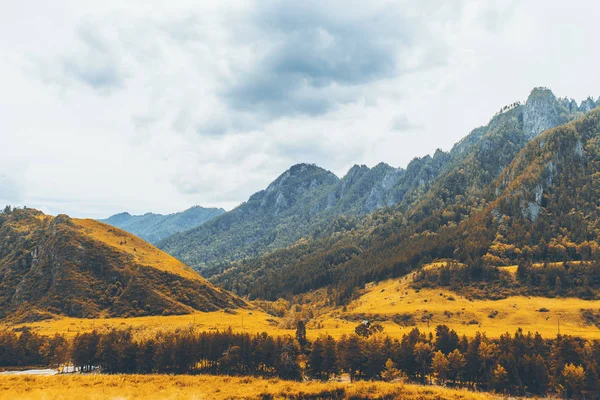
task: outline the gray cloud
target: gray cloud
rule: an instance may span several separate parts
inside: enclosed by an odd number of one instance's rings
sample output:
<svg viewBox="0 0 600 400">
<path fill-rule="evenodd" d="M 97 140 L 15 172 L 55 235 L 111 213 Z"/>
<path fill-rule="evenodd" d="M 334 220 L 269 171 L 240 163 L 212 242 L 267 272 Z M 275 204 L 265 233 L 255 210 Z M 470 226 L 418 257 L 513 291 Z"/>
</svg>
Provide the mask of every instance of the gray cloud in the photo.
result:
<svg viewBox="0 0 600 400">
<path fill-rule="evenodd" d="M 6 59 L 0 65 L 0 83 L 5 94 L 1 127 L 4 156 L 0 170 L 9 174 L 0 188 L 0 201 L 5 194 L 23 203 L 82 216 L 102 216 L 122 210 L 172 212 L 197 204 L 229 207 L 243 201 L 296 162 L 313 162 L 342 176 L 353 163 L 375 165 L 382 161 L 398 167 L 439 147 L 447 149 L 473 128 L 485 123 L 500 105 L 524 98 L 533 85 L 548 85 L 558 94 L 583 99 L 589 94 L 599 95 L 600 77 L 593 74 L 572 74 L 597 64 L 598 55 L 590 50 L 596 30 L 595 12 L 582 13 L 564 2 L 552 1 L 544 8 L 534 2 L 410 0 L 337 1 L 333 0 L 299 2 L 260 0 L 167 3 L 155 0 L 122 2 L 114 0 L 91 3 L 58 0 L 47 5 L 41 1 L 34 18 L 25 2 L 13 2 L 0 13 L 0 49 Z M 27 173 L 19 175 L 8 161 L 21 165 Z M 32 80 L 31 71 L 43 78 Z"/>
<path fill-rule="evenodd" d="M 65 75 L 69 76 L 82 83 L 97 89 L 107 89 L 124 86 L 125 76 L 120 60 L 118 50 L 97 26 L 86 24 L 80 27 L 78 33 L 78 37 L 85 49 L 84 53 L 79 56 L 66 57 L 62 62 Z"/>
<path fill-rule="evenodd" d="M 102 25 L 85 22 L 78 27 L 76 33 L 77 47 L 73 51 L 51 58 L 35 60 L 37 74 L 45 81 L 65 87 L 70 87 L 76 84 L 84 85 L 101 93 L 106 93 L 116 89 L 124 87 L 127 76 L 125 69 L 120 40 L 117 33 L 107 24 Z"/>
<path fill-rule="evenodd" d="M 367 6 L 364 2 L 318 1 L 313 0 L 302 2 L 263 1 L 242 12 L 218 11 L 208 14 L 192 12 L 184 17 L 131 20 L 91 19 L 79 26 L 76 33 L 78 47 L 72 51 L 41 63 L 38 69 L 45 79 L 66 86 L 82 84 L 104 94 L 123 88 L 134 72 L 129 73 L 128 69 L 144 68 L 144 75 L 152 71 L 145 82 L 157 106 L 132 116 L 132 123 L 145 129 L 160 121 L 155 114 L 163 112 L 167 101 L 171 128 L 181 133 L 191 132 L 208 136 L 262 129 L 272 121 L 287 117 L 323 115 L 345 105 L 368 97 L 371 102 L 379 96 L 371 85 L 446 65 L 449 54 L 448 43 L 425 22 L 423 15 L 454 19 L 462 12 L 462 2 L 451 7 L 440 7 L 437 2 L 426 2 L 412 10 L 407 2 L 390 3 L 376 1 Z M 184 91 L 174 92 L 184 76 L 189 80 Z M 202 92 L 204 96 L 191 92 L 195 86 Z M 154 65 L 165 67 L 154 71 L 148 67 Z"/>
<path fill-rule="evenodd" d="M 339 104 L 356 101 L 357 91 L 343 88 L 355 88 L 375 82 L 446 64 L 448 51 L 443 40 L 435 38 L 421 20 L 404 12 L 402 4 L 392 5 L 388 3 L 379 7 L 368 8 L 361 1 L 361 13 L 352 13 L 352 4 L 310 1 L 292 3 L 268 2 L 255 12 L 252 21 L 258 29 L 252 45 L 267 48 L 266 52 L 257 57 L 252 68 L 243 72 L 221 92 L 221 99 L 234 110 L 260 112 L 269 119 L 292 115 L 318 115 L 326 113 Z"/>
</svg>

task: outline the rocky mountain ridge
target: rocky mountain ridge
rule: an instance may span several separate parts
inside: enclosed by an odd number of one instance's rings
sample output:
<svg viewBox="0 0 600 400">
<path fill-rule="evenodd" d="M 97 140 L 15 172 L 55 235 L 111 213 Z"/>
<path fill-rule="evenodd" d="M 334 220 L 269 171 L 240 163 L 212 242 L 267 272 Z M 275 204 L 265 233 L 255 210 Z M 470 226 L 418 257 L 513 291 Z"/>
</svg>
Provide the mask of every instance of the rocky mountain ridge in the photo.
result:
<svg viewBox="0 0 600 400">
<path fill-rule="evenodd" d="M 397 207 L 378 211 L 367 216 L 350 231 L 298 242 L 291 246 L 259 257 L 230 264 L 227 269 L 211 278 L 212 282 L 243 295 L 271 300 L 283 297 L 290 298 L 327 286 L 328 298 L 342 304 L 366 283 L 404 275 L 437 259 L 453 260 L 467 268 L 454 268 L 455 277 L 443 276 L 421 282 L 468 288 L 470 294 L 480 292 L 487 296 L 498 296 L 525 288 L 533 293 L 549 294 L 564 289 L 575 295 L 586 297 L 600 295 L 600 274 L 597 269 L 600 259 L 600 208 L 597 203 L 600 195 L 600 107 L 578 118 L 543 132 L 514 154 L 505 168 L 492 177 L 495 167 L 484 170 L 485 176 L 469 175 L 471 171 L 484 168 L 479 162 L 491 156 L 476 149 L 449 173 L 441 177 L 427 194 L 408 210 Z M 489 140 L 523 138 L 521 111 L 516 108 L 504 114 L 501 130 L 491 129 Z M 515 290 L 514 279 L 497 267 L 519 264 L 525 260 L 536 264 L 559 263 L 556 267 L 532 269 L 530 278 L 523 275 Z M 507 152 L 515 147 L 509 145 L 504 147 Z"/>
<path fill-rule="evenodd" d="M 203 268 L 255 256 L 290 245 L 303 237 L 332 232 L 326 228 L 335 219 L 341 216 L 360 218 L 384 207 L 397 207 L 402 211 L 417 210 L 414 218 L 421 218 L 432 210 L 442 208 L 466 195 L 475 194 L 498 176 L 524 146 L 543 131 L 581 116 L 584 110 L 597 104 L 590 98 L 578 105 L 570 100 L 556 98 L 548 88 L 534 88 L 524 104 L 516 103 L 507 107 L 491 119 L 488 125 L 475 129 L 447 152 L 438 149 L 434 154 L 414 159 L 404 168 L 397 168 L 381 163 L 372 168 L 356 165 L 341 179 L 330 172 L 313 165 L 305 164 L 294 165 L 275 180 L 264 190 L 253 195 L 246 203 L 200 227 L 173 236 L 158 243 L 159 247 L 196 268 Z"/>
</svg>

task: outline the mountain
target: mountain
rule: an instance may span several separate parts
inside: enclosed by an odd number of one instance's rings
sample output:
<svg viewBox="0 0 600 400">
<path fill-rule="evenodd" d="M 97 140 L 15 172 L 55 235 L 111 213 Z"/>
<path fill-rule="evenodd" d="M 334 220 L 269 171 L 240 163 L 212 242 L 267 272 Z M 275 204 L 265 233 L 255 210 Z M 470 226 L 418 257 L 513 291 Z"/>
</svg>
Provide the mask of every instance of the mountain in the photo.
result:
<svg viewBox="0 0 600 400">
<path fill-rule="evenodd" d="M 196 229 L 170 237 L 158 243 L 159 247 L 196 268 L 201 268 L 205 276 L 222 273 L 229 262 L 255 257 L 290 245 L 302 238 L 332 235 L 340 230 L 353 230 L 360 219 L 374 211 L 388 207 L 395 207 L 414 221 L 424 219 L 435 210 L 439 210 L 457 201 L 475 202 L 472 207 L 481 199 L 481 191 L 495 179 L 525 145 L 544 130 L 557 126 L 580 116 L 596 103 L 591 98 L 578 105 L 572 99 L 557 99 L 548 88 L 535 88 L 530 94 L 525 104 L 515 103 L 503 108 L 486 126 L 475 129 L 448 152 L 438 150 L 432 155 L 413 159 L 405 169 L 391 167 L 383 162 L 372 168 L 354 165 L 341 180 L 319 167 L 302 164 L 294 166 L 279 177 L 266 190 L 253 195 L 248 202 Z M 320 183 L 307 184 L 317 172 L 328 178 Z M 298 198 L 291 202 L 289 194 L 298 183 Z M 280 202 L 274 205 L 259 199 L 267 195 Z M 459 212 L 456 216 L 458 222 L 462 216 Z M 294 176 L 294 180 L 288 181 L 287 176 Z"/>
<path fill-rule="evenodd" d="M 32 209 L 16 209 L 0 213 L 0 318 L 11 318 L 15 320 L 27 320 L 49 318 L 55 315 L 91 318 L 105 316 L 127 316 L 185 314 L 195 310 L 208 311 L 243 306 L 243 301 L 225 291 L 214 287 L 190 268 L 142 240 L 124 231 L 94 220 L 77 220 L 64 215 L 53 217 Z"/>
<path fill-rule="evenodd" d="M 114 215 L 106 219 L 100 221 L 124 230 L 137 236 L 153 244 L 171 235 L 197 227 L 210 220 L 226 212 L 221 208 L 205 208 L 198 206 L 194 206 L 184 211 L 167 215 L 148 213 L 141 215 L 132 215 L 126 212 Z"/>
<path fill-rule="evenodd" d="M 595 152 L 585 153 L 586 146 L 596 142 L 597 129 L 593 125 L 599 111 L 582 114 L 592 105 L 587 101 L 578 107 L 565 107 L 572 102 L 556 98 L 547 88 L 535 88 L 524 105 L 517 103 L 505 108 L 484 127 L 478 128 L 454 147 L 436 177 L 420 188 L 421 194 L 406 196 L 393 207 L 374 212 L 355 224 L 352 231 L 300 241 L 287 248 L 258 257 L 231 264 L 223 272 L 212 277 L 211 281 L 241 294 L 270 299 L 297 294 L 326 286 L 334 286 L 339 299 L 347 299 L 356 288 L 371 281 L 404 274 L 418 266 L 437 258 L 455 259 L 464 263 L 491 263 L 496 252 L 503 250 L 503 255 L 497 255 L 503 264 L 516 263 L 524 250 L 536 256 L 538 261 L 557 260 L 555 247 L 570 249 L 570 257 L 575 257 L 577 246 L 595 247 L 585 241 L 598 240 L 593 227 L 597 217 L 585 214 L 566 222 L 561 213 L 568 213 L 567 207 L 581 206 L 576 194 L 589 187 L 583 181 L 588 178 L 592 183 L 600 170 L 593 162 Z M 583 158 L 587 171 L 580 180 L 561 191 L 562 212 L 553 211 L 545 222 L 549 225 L 540 231 L 545 197 L 550 191 L 537 181 L 525 198 L 506 200 L 515 209 L 506 216 L 494 208 L 509 184 L 517 179 L 514 162 L 524 170 L 537 163 L 536 155 L 541 151 L 547 161 L 543 168 L 538 165 L 536 171 L 556 183 L 559 171 L 565 176 L 577 167 L 572 160 L 553 160 L 551 150 L 555 146 L 568 148 L 571 154 L 589 154 L 591 159 Z M 515 221 L 524 221 L 526 215 L 534 216 L 536 222 L 518 224 L 513 232 L 507 228 L 497 231 L 498 218 L 509 226 Z M 540 232 L 545 232 L 545 241 L 552 244 L 554 251 L 532 251 L 536 239 L 540 239 Z M 566 132 L 588 125 L 587 140 L 572 140 Z M 588 193 L 588 209 L 595 207 L 593 194 Z M 564 124 L 559 128 L 551 129 L 542 135 L 539 129 L 552 128 L 554 124 Z M 547 147 L 551 137 L 564 144 Z M 512 191 L 523 194 L 524 189 L 514 183 Z M 578 236 L 566 235 L 561 231 L 581 231 Z M 507 232 L 512 233 L 511 244 L 505 241 Z"/>
<path fill-rule="evenodd" d="M 372 168 L 356 165 L 341 179 L 332 173 L 314 165 L 306 164 L 295 165 L 281 175 L 264 190 L 252 195 L 246 203 L 192 230 L 174 235 L 157 243 L 158 247 L 194 267 L 203 268 L 204 275 L 219 272 L 224 263 L 258 255 L 285 247 L 306 236 L 318 236 L 332 233 L 337 229 L 352 229 L 352 217 L 365 215 L 375 210 L 393 205 L 408 195 L 414 195 L 436 177 L 449 158 L 445 152 L 437 151 L 434 155 L 414 159 L 406 169 L 397 168 L 381 163 Z M 351 217 L 336 224 L 331 222 L 340 216 Z"/>
<path fill-rule="evenodd" d="M 251 196 L 248 201 L 234 209 L 192 230 L 174 235 L 158 243 L 158 247 L 192 266 L 205 266 L 209 263 L 235 259 L 257 254 L 272 248 L 283 247 L 300 238 L 307 230 L 303 228 L 315 217 L 315 211 L 311 208 L 317 198 L 339 182 L 338 178 L 332 173 L 316 166 L 307 164 L 300 164 L 292 167 L 281 175 L 265 189 Z"/>
</svg>

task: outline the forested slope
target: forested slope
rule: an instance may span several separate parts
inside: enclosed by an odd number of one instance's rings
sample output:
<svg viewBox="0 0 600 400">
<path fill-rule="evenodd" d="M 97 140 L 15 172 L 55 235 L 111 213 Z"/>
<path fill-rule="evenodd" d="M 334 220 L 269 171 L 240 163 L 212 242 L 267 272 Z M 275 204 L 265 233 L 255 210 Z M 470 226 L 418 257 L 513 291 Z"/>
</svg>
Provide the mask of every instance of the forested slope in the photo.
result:
<svg viewBox="0 0 600 400">
<path fill-rule="evenodd" d="M 598 177 L 600 173 L 598 145 L 598 109 L 577 120 L 547 131 L 531 141 L 527 140 L 525 109 L 518 105 L 494 119 L 498 124 L 480 137 L 475 146 L 434 184 L 429 192 L 413 205 L 404 209 L 400 206 L 376 212 L 355 224 L 349 231 L 336 233 L 324 238 L 304 240 L 287 249 L 234 265 L 222 274 L 214 277 L 212 281 L 235 291 L 255 297 L 273 298 L 292 295 L 325 286 L 333 286 L 338 300 L 346 299 L 355 288 L 367 282 L 392 276 L 398 276 L 436 258 L 455 259 L 474 267 L 466 273 L 481 274 L 482 268 L 519 262 L 525 258 L 537 262 L 592 259 L 596 253 L 598 233 Z M 594 277 L 589 285 L 596 285 Z"/>
<path fill-rule="evenodd" d="M 129 233 L 93 220 L 76 220 L 64 215 L 53 217 L 32 209 L 19 209 L 11 210 L 7 208 L 0 216 L 0 318 L 10 317 L 15 320 L 28 320 L 48 318 L 58 315 L 81 317 L 160 315 L 189 313 L 195 310 L 211 311 L 229 307 L 244 306 L 244 301 L 223 290 L 214 287 L 191 269 L 177 260 Z"/>
</svg>

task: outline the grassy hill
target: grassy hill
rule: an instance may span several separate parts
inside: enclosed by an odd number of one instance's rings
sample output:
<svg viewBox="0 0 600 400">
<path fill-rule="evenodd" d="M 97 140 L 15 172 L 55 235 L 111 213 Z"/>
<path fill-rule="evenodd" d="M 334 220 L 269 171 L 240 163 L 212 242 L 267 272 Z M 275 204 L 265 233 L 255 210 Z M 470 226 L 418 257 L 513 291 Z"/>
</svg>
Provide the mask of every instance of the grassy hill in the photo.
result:
<svg viewBox="0 0 600 400">
<path fill-rule="evenodd" d="M 0 317 L 16 320 L 30 320 L 51 318 L 56 315 L 90 318 L 106 316 L 130 316 L 184 314 L 196 311 L 213 311 L 229 307 L 239 307 L 245 304 L 241 299 L 213 286 L 184 264 L 129 233 L 96 221 L 72 219 L 65 215 L 51 217 L 32 209 L 17 209 L 7 214 L 0 214 Z"/>
<path fill-rule="evenodd" d="M 384 327 L 384 335 L 399 339 L 416 327 L 423 332 L 434 332 L 437 325 L 447 325 L 461 335 L 472 337 L 479 331 L 491 338 L 497 338 L 508 332 L 513 333 L 520 328 L 527 332 L 539 332 L 544 338 L 553 339 L 558 332 L 559 319 L 561 333 L 588 339 L 600 339 L 600 300 L 587 300 L 571 297 L 549 297 L 515 295 L 496 300 L 470 298 L 445 287 L 422 288 L 415 285 L 416 272 L 406 276 L 370 284 L 359 292 L 357 297 L 345 306 L 335 306 L 327 303 L 327 294 L 319 290 L 303 296 L 300 302 L 302 311 L 298 312 L 296 305 L 289 305 L 283 309 L 284 315 L 277 316 L 269 314 L 258 307 L 228 311 L 199 312 L 183 315 L 88 319 L 65 317 L 16 325 L 4 325 L 8 328 L 27 326 L 44 335 L 65 334 L 70 336 L 95 329 L 101 331 L 113 328 L 131 327 L 137 332 L 144 335 L 153 331 L 170 331 L 192 326 L 201 331 L 226 330 L 230 328 L 235 332 L 259 333 L 266 331 L 273 335 L 294 335 L 295 320 L 307 320 L 307 335 L 312 341 L 323 335 L 330 335 L 335 338 L 351 334 L 360 321 L 367 319 L 381 323 Z M 428 264 L 424 269 L 429 270 L 442 268 L 446 262 Z M 265 310 L 281 307 L 278 303 L 266 304 Z M 513 280 L 515 267 L 505 267 L 513 272 Z"/>
<path fill-rule="evenodd" d="M 395 332 L 406 332 L 414 326 L 425 331 L 433 331 L 437 325 L 442 324 L 449 326 L 460 334 L 472 336 L 477 332 L 484 332 L 489 337 L 498 337 L 507 332 L 514 332 L 520 328 L 527 332 L 539 332 L 544 338 L 552 338 L 557 335 L 560 323 L 560 333 L 591 339 L 600 339 L 600 300 L 586 300 L 570 297 L 556 298 L 516 295 L 497 300 L 483 299 L 471 299 L 446 288 L 414 288 L 413 283 L 415 273 L 399 279 L 392 279 L 370 285 L 360 293 L 358 297 L 347 305 L 344 312 L 339 309 L 331 314 L 325 316 L 314 324 L 328 324 L 330 318 L 344 319 L 358 321 L 362 319 L 376 320 L 384 322 L 388 334 Z"/>
</svg>

